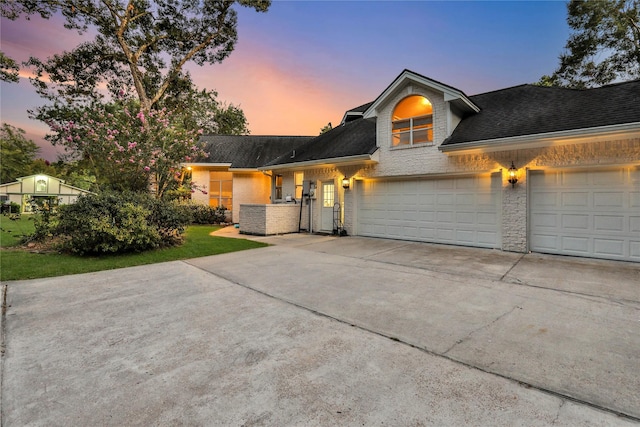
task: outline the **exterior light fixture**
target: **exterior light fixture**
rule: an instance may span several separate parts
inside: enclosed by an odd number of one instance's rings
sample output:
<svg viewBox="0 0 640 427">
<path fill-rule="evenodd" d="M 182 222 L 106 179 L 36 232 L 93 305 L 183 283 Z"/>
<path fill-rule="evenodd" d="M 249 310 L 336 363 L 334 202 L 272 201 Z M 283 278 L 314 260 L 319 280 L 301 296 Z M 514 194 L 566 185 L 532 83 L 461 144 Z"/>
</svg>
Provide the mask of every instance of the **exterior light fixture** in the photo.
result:
<svg viewBox="0 0 640 427">
<path fill-rule="evenodd" d="M 350 180 L 348 178 L 344 177 L 343 176 L 342 183 L 342 187 L 345 189 L 349 189 L 350 185 Z"/>
<path fill-rule="evenodd" d="M 513 162 L 513 160 L 511 166 L 508 170 L 508 174 L 509 178 L 508 177 L 508 182 L 512 184 L 512 188 L 515 188 L 515 184 L 516 184 L 518 180 L 517 175 L 517 170 Z"/>
</svg>

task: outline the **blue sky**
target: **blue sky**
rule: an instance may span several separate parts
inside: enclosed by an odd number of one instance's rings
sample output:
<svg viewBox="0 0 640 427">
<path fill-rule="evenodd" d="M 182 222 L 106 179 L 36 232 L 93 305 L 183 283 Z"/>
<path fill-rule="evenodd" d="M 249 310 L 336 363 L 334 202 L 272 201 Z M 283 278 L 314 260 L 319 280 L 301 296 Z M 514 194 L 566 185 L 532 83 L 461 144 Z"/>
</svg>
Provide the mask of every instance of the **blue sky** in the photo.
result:
<svg viewBox="0 0 640 427">
<path fill-rule="evenodd" d="M 452 86 L 470 95 L 537 81 L 541 75 L 553 73 L 569 33 L 565 3 L 557 1 L 474 1 L 405 1 L 274 1 L 269 11 L 261 15 L 250 9 L 239 8 L 239 40 L 234 52 L 221 64 L 189 67 L 198 86 L 218 90 L 220 100 L 238 105 L 245 111 L 252 134 L 315 135 L 327 122 L 338 123 L 346 110 L 372 100 L 405 68 Z M 65 49 L 72 49 L 81 39 L 77 34 L 61 27 L 61 21 L 23 20 L 12 22 L 2 19 L 0 30 L 2 51 L 19 60 L 25 60 L 31 55 L 44 57 Z M 1 83 L 1 119 L 28 131 L 28 136 L 43 145 L 42 156 L 55 161 L 55 152 L 41 140 L 48 129 L 42 124 L 28 119 L 26 110 L 43 104 L 25 78 L 18 84 Z"/>
</svg>

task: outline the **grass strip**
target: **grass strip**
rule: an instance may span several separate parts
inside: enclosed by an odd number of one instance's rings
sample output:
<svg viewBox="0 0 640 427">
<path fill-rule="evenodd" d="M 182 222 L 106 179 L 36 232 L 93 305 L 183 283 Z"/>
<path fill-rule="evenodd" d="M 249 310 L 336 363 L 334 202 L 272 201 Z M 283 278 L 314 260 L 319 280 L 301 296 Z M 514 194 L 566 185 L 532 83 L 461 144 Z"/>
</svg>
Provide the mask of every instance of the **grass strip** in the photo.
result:
<svg viewBox="0 0 640 427">
<path fill-rule="evenodd" d="M 34 253 L 20 249 L 5 249 L 15 245 L 13 241 L 4 235 L 6 222 L 3 218 L 2 225 L 4 230 L 1 236 L 3 249 L 0 249 L 0 281 L 33 279 L 91 272 L 193 258 L 256 248 L 267 246 L 266 244 L 249 240 L 211 236 L 210 233 L 220 228 L 209 225 L 193 225 L 188 227 L 185 234 L 185 241 L 181 246 L 161 249 L 139 253 L 116 255 L 82 256 L 54 253 Z M 7 241 L 5 246 L 5 236 Z"/>
</svg>

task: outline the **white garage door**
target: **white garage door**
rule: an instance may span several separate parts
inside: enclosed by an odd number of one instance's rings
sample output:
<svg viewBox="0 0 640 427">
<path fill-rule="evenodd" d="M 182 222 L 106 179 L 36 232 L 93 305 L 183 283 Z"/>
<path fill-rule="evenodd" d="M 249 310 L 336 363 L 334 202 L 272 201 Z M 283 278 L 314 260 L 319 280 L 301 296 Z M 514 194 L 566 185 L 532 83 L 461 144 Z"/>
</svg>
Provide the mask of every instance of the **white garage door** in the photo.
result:
<svg viewBox="0 0 640 427">
<path fill-rule="evenodd" d="M 631 167 L 613 170 L 589 171 L 556 171 L 532 172 L 530 176 L 531 189 L 530 208 L 530 247 L 532 251 L 619 260 L 640 261 L 640 169 Z"/>
<path fill-rule="evenodd" d="M 442 179 L 399 180 L 378 181 L 367 180 L 358 182 L 357 195 L 357 208 L 358 234 L 364 236 L 442 243 L 470 246 L 493 248 L 500 248 L 500 219 L 501 187 L 500 176 L 496 174 L 477 176 Z"/>
</svg>

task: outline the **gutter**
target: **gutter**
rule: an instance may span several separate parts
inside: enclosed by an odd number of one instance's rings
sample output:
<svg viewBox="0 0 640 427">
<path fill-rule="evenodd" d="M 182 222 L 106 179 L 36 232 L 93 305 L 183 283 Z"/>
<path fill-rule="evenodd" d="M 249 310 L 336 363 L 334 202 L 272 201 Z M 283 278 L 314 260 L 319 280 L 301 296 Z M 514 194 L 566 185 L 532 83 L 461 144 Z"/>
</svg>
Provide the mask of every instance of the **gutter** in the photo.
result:
<svg viewBox="0 0 640 427">
<path fill-rule="evenodd" d="M 181 163 L 181 165 L 185 166 L 189 166 L 194 167 L 192 166 L 201 167 L 199 166 L 206 167 L 226 167 L 230 168 L 232 165 L 232 163 L 208 163 L 204 162 L 196 163 L 187 162 L 185 163 Z"/>
<path fill-rule="evenodd" d="M 477 152 L 484 152 L 501 151 L 507 149 L 517 149 L 545 147 L 555 145 L 562 145 L 593 142 L 593 141 L 600 140 L 605 136 L 614 137 L 640 137 L 640 122 L 629 123 L 571 130 L 542 133 L 467 142 L 448 145 L 441 145 L 437 148 L 444 153 L 462 152 L 460 153 Z"/>
<path fill-rule="evenodd" d="M 342 165 L 355 164 L 365 162 L 373 162 L 377 164 L 378 160 L 374 158 L 374 154 L 361 154 L 363 155 L 358 155 L 335 158 L 322 159 L 297 162 L 261 167 L 257 169 L 264 171 L 271 170 L 276 170 L 296 168 L 317 166 Z"/>
</svg>

